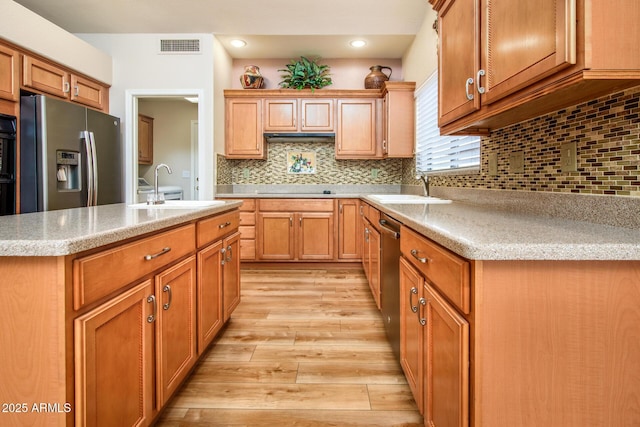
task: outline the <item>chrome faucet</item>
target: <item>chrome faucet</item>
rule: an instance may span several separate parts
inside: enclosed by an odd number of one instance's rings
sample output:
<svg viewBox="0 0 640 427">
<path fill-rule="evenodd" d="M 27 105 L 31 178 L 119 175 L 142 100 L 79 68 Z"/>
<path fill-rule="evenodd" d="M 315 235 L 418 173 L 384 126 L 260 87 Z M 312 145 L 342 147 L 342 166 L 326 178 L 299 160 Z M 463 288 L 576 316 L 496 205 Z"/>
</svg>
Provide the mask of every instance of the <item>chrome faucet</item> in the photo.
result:
<svg viewBox="0 0 640 427">
<path fill-rule="evenodd" d="M 154 190 L 154 199 L 152 203 L 155 204 L 162 204 L 165 202 L 163 198 L 163 200 L 159 200 L 158 181 L 158 170 L 163 167 L 167 169 L 168 173 L 171 174 L 172 172 L 171 168 L 166 164 L 162 163 L 157 165 L 155 169 Z"/>
<path fill-rule="evenodd" d="M 425 196 L 428 197 L 429 197 L 430 185 L 429 181 L 429 177 L 424 175 L 417 175 L 416 178 L 422 180 L 423 184 L 424 184 Z"/>
</svg>

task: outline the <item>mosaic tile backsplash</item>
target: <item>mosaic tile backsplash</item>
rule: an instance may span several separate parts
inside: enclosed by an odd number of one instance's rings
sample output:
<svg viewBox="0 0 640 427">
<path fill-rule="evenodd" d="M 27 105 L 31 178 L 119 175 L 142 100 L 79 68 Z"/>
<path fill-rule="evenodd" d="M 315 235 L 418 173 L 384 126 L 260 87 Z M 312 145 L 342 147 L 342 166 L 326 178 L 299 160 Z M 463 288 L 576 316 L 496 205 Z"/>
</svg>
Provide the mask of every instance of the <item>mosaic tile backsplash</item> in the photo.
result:
<svg viewBox="0 0 640 427">
<path fill-rule="evenodd" d="M 482 139 L 481 168 L 480 173 L 465 175 L 433 176 L 430 181 L 435 186 L 487 189 L 599 194 L 640 197 L 640 90 L 639 86 L 501 129 Z M 333 143 L 272 143 L 268 145 L 268 160 L 227 160 L 222 156 L 218 156 L 217 184 L 392 184 L 421 185 L 415 178 L 415 163 L 414 159 L 360 160 L 336 160 Z M 296 151 L 315 151 L 319 170 L 313 175 L 295 175 L 287 173 L 286 153 Z M 577 172 L 561 172 L 560 147 L 564 142 L 575 142 L 577 149 Z M 513 173 L 509 168 L 509 156 L 516 151 L 524 152 L 524 173 Z M 491 152 L 498 155 L 498 175 L 488 175 L 488 159 Z"/>
<path fill-rule="evenodd" d="M 267 160 L 227 160 L 222 156 L 218 156 L 217 185 L 232 184 L 400 184 L 402 177 L 402 159 L 372 160 L 335 160 L 335 144 L 331 142 L 273 142 L 267 144 L 268 153 Z M 314 152 L 316 159 L 316 174 L 298 174 L 288 173 L 288 153 Z"/>
<path fill-rule="evenodd" d="M 433 177 L 432 184 L 437 186 L 558 192 L 631 196 L 640 197 L 640 87 L 636 87 L 501 129 L 482 139 L 481 174 Z M 577 172 L 561 172 L 560 147 L 564 142 L 575 142 L 577 149 Z M 512 152 L 524 152 L 524 173 L 512 173 L 509 169 L 509 158 Z M 488 159 L 490 153 L 496 153 L 498 158 L 498 176 L 488 175 Z M 403 165 L 409 171 L 416 166 L 409 161 Z M 416 180 L 405 172 L 404 180 Z"/>
</svg>

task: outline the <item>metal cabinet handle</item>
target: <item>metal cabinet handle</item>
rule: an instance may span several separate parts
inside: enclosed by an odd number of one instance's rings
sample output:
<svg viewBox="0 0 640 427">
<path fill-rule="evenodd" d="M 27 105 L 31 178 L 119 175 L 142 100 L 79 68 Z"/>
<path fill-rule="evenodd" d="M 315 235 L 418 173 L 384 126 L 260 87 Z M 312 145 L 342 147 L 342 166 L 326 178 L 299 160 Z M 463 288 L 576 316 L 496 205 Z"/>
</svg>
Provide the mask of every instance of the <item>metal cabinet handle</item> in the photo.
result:
<svg viewBox="0 0 640 427">
<path fill-rule="evenodd" d="M 79 96 L 79 86 L 77 85 L 74 86 L 75 91 L 75 95 L 76 97 Z"/>
<path fill-rule="evenodd" d="M 222 253 L 222 258 L 221 265 L 225 266 L 226 258 L 224 254 L 226 253 L 226 248 L 223 247 L 220 251 L 221 255 Z"/>
<path fill-rule="evenodd" d="M 359 208 L 360 215 L 363 216 L 363 211 L 364 205 L 360 205 Z"/>
<path fill-rule="evenodd" d="M 151 254 L 145 255 L 144 259 L 148 261 L 154 259 L 171 251 L 171 247 L 165 247 L 159 252 L 155 254 Z"/>
<path fill-rule="evenodd" d="M 299 220 L 299 226 L 302 227 L 302 217 L 300 217 Z"/>
<path fill-rule="evenodd" d="M 410 252 L 412 256 L 420 262 L 423 263 L 428 263 L 429 259 L 425 257 L 419 257 L 418 254 L 418 250 L 414 249 L 413 248 Z"/>
<path fill-rule="evenodd" d="M 232 260 L 233 254 L 232 250 L 232 246 L 230 244 L 227 248 L 227 253 L 228 255 L 226 260 L 227 262 L 231 262 Z"/>
<path fill-rule="evenodd" d="M 419 303 L 421 307 L 420 312 L 421 315 L 422 313 L 422 308 L 426 306 L 426 299 L 422 297 L 422 298 L 419 299 Z M 423 316 L 421 317 L 419 317 L 419 323 L 423 326 L 425 326 L 427 322 L 427 319 Z"/>
<path fill-rule="evenodd" d="M 163 292 L 167 292 L 168 293 L 168 297 L 169 299 L 167 303 L 163 304 L 163 308 L 164 310 L 168 310 L 170 308 L 172 300 L 172 291 L 170 285 L 165 285 L 163 288 Z"/>
<path fill-rule="evenodd" d="M 294 226 L 293 225 L 293 220 L 292 216 L 289 217 L 290 223 L 290 227 Z"/>
<path fill-rule="evenodd" d="M 364 232 L 365 242 L 369 242 L 369 234 L 370 232 L 368 228 L 365 228 Z"/>
<path fill-rule="evenodd" d="M 418 309 L 418 307 L 416 304 L 414 307 L 413 302 L 413 296 L 418 294 L 418 291 L 416 287 L 412 287 L 410 291 L 409 300 L 411 309 L 413 313 L 417 313 Z"/>
<path fill-rule="evenodd" d="M 391 234 L 394 239 L 399 239 L 401 234 L 397 231 L 392 229 L 387 226 L 388 223 L 389 222 L 383 219 L 379 219 L 379 225 L 381 226 L 381 230 L 383 230 L 390 234 Z"/>
<path fill-rule="evenodd" d="M 473 77 L 472 79 L 471 77 L 467 79 L 465 85 L 466 96 L 468 100 L 472 100 L 474 99 L 474 95 L 469 91 L 469 86 L 473 84 L 474 82 Z"/>
<path fill-rule="evenodd" d="M 231 222 L 225 222 L 224 224 L 220 224 L 219 227 L 221 229 L 225 228 L 226 227 L 231 225 Z"/>
<path fill-rule="evenodd" d="M 147 299 L 147 303 L 153 303 L 153 313 L 147 317 L 147 322 L 152 324 L 155 320 L 157 312 L 157 304 L 156 300 L 155 295 L 150 295 Z"/>
<path fill-rule="evenodd" d="M 63 85 L 63 92 L 66 93 L 70 92 L 70 83 L 68 82 L 64 82 Z"/>
<path fill-rule="evenodd" d="M 477 89 L 478 93 L 483 94 L 487 91 L 486 90 L 482 85 L 481 87 L 481 77 L 486 75 L 486 74 L 485 70 L 481 69 L 480 69 L 477 74 L 477 81 L 478 87 Z"/>
</svg>

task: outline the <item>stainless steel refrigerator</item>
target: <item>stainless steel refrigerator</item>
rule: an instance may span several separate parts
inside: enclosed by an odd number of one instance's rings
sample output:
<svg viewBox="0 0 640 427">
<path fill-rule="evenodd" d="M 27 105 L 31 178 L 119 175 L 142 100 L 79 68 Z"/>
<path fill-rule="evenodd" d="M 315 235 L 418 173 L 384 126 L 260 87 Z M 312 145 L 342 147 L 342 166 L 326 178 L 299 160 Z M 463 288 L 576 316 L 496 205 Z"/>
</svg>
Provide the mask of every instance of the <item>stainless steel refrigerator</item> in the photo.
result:
<svg viewBox="0 0 640 427">
<path fill-rule="evenodd" d="M 124 202 L 123 175 L 123 160 L 119 118 L 71 103 L 41 95 L 21 97 L 20 117 L 20 213 L 117 203 Z"/>
</svg>

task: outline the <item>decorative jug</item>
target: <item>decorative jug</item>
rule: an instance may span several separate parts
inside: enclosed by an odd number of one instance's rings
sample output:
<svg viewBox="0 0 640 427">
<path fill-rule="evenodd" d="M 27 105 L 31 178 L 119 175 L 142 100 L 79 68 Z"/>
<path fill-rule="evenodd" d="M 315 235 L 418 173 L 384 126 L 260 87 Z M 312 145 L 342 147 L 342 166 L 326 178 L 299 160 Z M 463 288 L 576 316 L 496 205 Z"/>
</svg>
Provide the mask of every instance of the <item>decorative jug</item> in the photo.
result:
<svg viewBox="0 0 640 427">
<path fill-rule="evenodd" d="M 375 66 L 370 67 L 371 72 L 366 76 L 364 81 L 365 89 L 381 89 L 383 82 L 388 81 L 392 74 L 392 70 L 390 67 L 378 65 L 373 65 Z M 382 70 L 385 69 L 389 70 L 389 74 L 387 76 Z"/>
<path fill-rule="evenodd" d="M 258 89 L 262 87 L 263 83 L 263 78 L 260 73 L 259 67 L 254 65 L 245 65 L 245 71 L 240 77 L 240 81 L 244 89 Z"/>
</svg>

